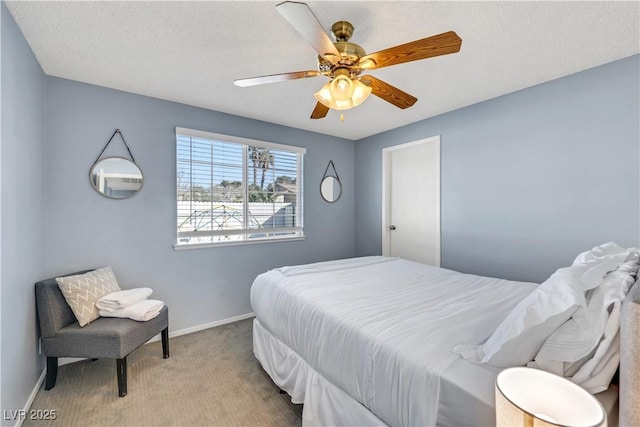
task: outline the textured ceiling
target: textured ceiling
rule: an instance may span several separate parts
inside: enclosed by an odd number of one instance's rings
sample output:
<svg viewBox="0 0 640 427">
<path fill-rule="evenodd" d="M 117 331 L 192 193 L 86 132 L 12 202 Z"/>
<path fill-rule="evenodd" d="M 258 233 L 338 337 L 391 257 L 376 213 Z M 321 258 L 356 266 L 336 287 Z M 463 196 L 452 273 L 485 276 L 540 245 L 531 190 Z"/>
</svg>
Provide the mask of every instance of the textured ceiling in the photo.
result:
<svg viewBox="0 0 640 427">
<path fill-rule="evenodd" d="M 316 53 L 276 10 L 274 1 L 125 2 L 32 2 L 6 1 L 7 5 L 46 74 L 351 139 L 361 138 L 635 54 L 640 52 L 640 2 L 493 2 L 307 1 L 321 24 L 328 30 L 333 22 L 346 19 L 354 24 L 355 31 L 351 41 L 361 45 L 369 53 L 450 30 L 456 31 L 463 41 L 460 53 L 374 70 L 369 73 L 417 97 L 418 101 L 412 108 L 401 110 L 373 96 L 356 108 L 346 111 L 344 123 L 339 121 L 339 112 L 332 111 L 322 120 L 308 119 L 316 103 L 312 94 L 326 82 L 325 76 L 245 88 L 233 86 L 233 79 L 316 68 Z"/>
</svg>

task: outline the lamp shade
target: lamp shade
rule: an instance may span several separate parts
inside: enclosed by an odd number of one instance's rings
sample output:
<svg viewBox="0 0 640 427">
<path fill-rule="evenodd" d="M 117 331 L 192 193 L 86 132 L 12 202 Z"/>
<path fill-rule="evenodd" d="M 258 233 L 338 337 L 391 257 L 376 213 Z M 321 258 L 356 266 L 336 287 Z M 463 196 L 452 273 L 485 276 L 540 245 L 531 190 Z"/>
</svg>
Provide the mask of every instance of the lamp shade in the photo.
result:
<svg viewBox="0 0 640 427">
<path fill-rule="evenodd" d="M 353 82 L 351 80 L 347 75 L 341 75 L 343 74 L 337 76 L 330 82 L 329 87 L 330 92 L 332 97 L 337 101 L 344 101 L 349 99 L 353 96 L 354 88 Z"/>
<path fill-rule="evenodd" d="M 358 80 L 354 80 L 354 92 L 352 97 L 353 107 L 360 105 L 372 92 L 372 88 L 364 84 Z"/>
<path fill-rule="evenodd" d="M 343 86 L 349 95 L 348 97 L 341 96 L 336 98 L 332 89 L 337 86 L 335 82 L 339 79 L 344 81 L 343 76 L 338 76 L 337 78 L 323 86 L 319 91 L 314 94 L 315 98 L 322 104 L 329 108 L 337 110 L 346 110 L 358 106 L 369 96 L 373 89 L 356 79 L 352 80 L 348 80 L 348 87 Z"/>
<path fill-rule="evenodd" d="M 595 397 L 579 386 L 566 379 L 542 370 L 520 367 L 506 369 L 499 374 L 496 381 L 496 426 L 525 426 L 529 427 L 548 426 L 587 427 L 606 427 L 606 414 L 603 407 Z"/>
</svg>

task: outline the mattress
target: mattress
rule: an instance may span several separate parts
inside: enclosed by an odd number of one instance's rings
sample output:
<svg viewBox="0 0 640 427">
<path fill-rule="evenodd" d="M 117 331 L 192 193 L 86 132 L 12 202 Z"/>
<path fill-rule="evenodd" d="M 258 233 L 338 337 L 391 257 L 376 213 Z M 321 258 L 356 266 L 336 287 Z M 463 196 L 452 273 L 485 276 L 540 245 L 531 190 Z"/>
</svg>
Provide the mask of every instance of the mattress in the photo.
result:
<svg viewBox="0 0 640 427">
<path fill-rule="evenodd" d="M 461 360 L 450 349 L 457 344 L 485 341 L 510 310 L 538 284 L 510 281 L 460 273 L 396 258 L 378 257 L 364 257 L 271 270 L 257 277 L 251 289 L 251 305 L 261 326 L 276 340 L 291 350 L 324 379 L 365 407 L 385 423 L 391 425 L 428 425 L 441 424 L 464 425 L 458 422 L 467 415 L 473 421 L 474 413 L 493 414 L 493 383 L 496 372 L 491 367 L 474 365 Z"/>
</svg>

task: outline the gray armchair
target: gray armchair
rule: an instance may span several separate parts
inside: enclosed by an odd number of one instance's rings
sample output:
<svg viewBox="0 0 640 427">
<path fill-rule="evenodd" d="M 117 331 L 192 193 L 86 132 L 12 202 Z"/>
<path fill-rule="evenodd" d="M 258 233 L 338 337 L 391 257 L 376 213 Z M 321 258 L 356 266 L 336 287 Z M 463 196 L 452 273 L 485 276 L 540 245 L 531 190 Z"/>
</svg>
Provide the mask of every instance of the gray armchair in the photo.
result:
<svg viewBox="0 0 640 427">
<path fill-rule="evenodd" d="M 71 309 L 67 303 L 54 277 L 35 283 L 36 303 L 42 341 L 42 350 L 47 360 L 45 391 L 55 387 L 59 357 L 74 357 L 98 359 L 103 358 L 116 359 L 116 365 L 119 396 L 124 397 L 127 393 L 127 356 L 157 334 L 161 333 L 163 353 L 164 358 L 169 358 L 168 319 L 168 308 L 164 306 L 157 317 L 145 322 L 140 322 L 129 319 L 100 317 L 84 327 L 80 327 Z M 85 271 L 72 274 L 84 274 Z"/>
</svg>

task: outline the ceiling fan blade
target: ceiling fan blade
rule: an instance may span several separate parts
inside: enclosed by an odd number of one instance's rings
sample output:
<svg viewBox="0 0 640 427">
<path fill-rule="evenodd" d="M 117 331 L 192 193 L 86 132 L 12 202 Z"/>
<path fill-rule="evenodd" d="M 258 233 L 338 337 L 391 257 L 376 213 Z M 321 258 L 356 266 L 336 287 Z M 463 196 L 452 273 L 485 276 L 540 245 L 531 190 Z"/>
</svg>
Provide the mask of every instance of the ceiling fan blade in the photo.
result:
<svg viewBox="0 0 640 427">
<path fill-rule="evenodd" d="M 361 81 L 372 88 L 372 94 L 377 96 L 401 109 L 405 109 L 414 105 L 417 99 L 411 95 L 383 81 L 372 76 L 366 75 L 361 78 Z"/>
<path fill-rule="evenodd" d="M 439 56 L 458 52 L 461 47 L 462 39 L 453 31 L 444 33 L 400 45 L 370 54 L 362 57 L 359 61 L 358 66 L 365 69 L 373 69 Z"/>
<path fill-rule="evenodd" d="M 311 77 L 315 77 L 323 73 L 313 70 L 301 71 L 277 74 L 254 77 L 234 80 L 234 85 L 241 87 L 246 87 L 270 83 L 273 83 Z"/>
<path fill-rule="evenodd" d="M 333 63 L 340 59 L 340 53 L 307 4 L 299 2 L 286 1 L 277 5 L 276 9 L 303 38 L 323 57 Z"/>
<path fill-rule="evenodd" d="M 329 107 L 327 107 L 318 101 L 310 117 L 312 119 L 320 119 L 326 117 L 327 114 L 329 110 Z"/>
</svg>

